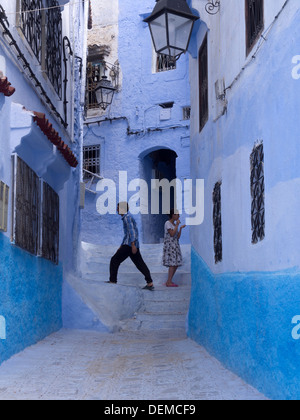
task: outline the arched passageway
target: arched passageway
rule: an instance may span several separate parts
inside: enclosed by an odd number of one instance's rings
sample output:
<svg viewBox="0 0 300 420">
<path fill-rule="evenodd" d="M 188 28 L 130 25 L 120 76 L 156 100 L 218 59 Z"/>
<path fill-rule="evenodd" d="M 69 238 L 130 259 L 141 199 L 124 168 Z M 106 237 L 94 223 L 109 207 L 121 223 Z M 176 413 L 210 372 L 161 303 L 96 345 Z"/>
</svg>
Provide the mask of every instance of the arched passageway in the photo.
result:
<svg viewBox="0 0 300 420">
<path fill-rule="evenodd" d="M 158 148 L 160 149 L 153 150 L 141 157 L 141 178 L 147 182 L 149 190 L 151 192 L 151 180 L 155 179 L 160 181 L 165 178 L 169 181 L 176 179 L 176 164 L 177 154 L 172 150 L 164 148 Z M 145 215 L 142 215 L 142 232 L 143 242 L 146 244 L 155 244 L 159 243 L 163 240 L 164 232 L 164 225 L 168 218 L 167 214 L 163 214 L 162 201 L 163 190 L 159 187 L 159 214 L 152 214 L 150 210 L 151 208 L 151 197 L 153 193 L 149 194 L 148 201 L 149 214 Z M 171 188 L 170 193 L 170 208 L 174 208 L 174 200 L 175 195 L 174 188 Z"/>
</svg>

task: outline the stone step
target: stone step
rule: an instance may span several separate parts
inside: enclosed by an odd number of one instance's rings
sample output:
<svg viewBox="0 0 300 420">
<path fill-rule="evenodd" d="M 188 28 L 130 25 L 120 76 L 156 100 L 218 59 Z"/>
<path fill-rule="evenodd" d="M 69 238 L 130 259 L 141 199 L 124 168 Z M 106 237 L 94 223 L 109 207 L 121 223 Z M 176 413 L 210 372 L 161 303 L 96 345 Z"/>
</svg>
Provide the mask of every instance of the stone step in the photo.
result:
<svg viewBox="0 0 300 420">
<path fill-rule="evenodd" d="M 113 253 L 118 249 L 118 245 L 100 245 L 90 244 L 82 241 L 81 246 L 82 251 L 91 254 L 93 253 L 99 255 L 105 255 Z M 148 253 L 153 251 L 158 252 L 163 249 L 163 244 L 141 244 L 140 248 L 141 252 Z M 181 249 L 183 253 L 186 252 L 190 252 L 191 248 L 191 245 L 189 245 L 181 244 Z"/>
<path fill-rule="evenodd" d="M 185 299 L 185 300 L 176 301 L 170 300 L 166 301 L 152 300 L 144 300 L 144 304 L 143 307 L 146 313 L 163 313 L 165 312 L 168 313 L 174 312 L 172 313 L 184 313 L 188 311 L 189 305 L 189 299 Z"/>
<path fill-rule="evenodd" d="M 82 273 L 105 273 L 109 271 L 110 262 L 105 263 L 92 262 L 91 263 L 82 265 L 81 270 Z M 124 262 L 120 265 L 119 272 L 122 273 L 134 273 L 138 271 L 134 264 L 129 260 Z M 168 268 L 163 266 L 162 264 L 147 264 L 151 272 L 166 273 L 168 272 Z M 183 266 L 178 268 L 177 273 L 181 272 L 182 273 L 189 273 L 192 271 L 187 267 Z"/>
<path fill-rule="evenodd" d="M 139 330 L 143 331 L 148 330 L 174 330 L 172 329 L 181 330 L 185 330 L 186 326 L 186 314 L 152 314 L 139 314 L 134 318 L 127 320 L 122 323 L 121 329 L 128 331 L 135 331 Z"/>
<path fill-rule="evenodd" d="M 155 287 L 155 291 L 151 293 L 147 291 L 143 291 L 144 297 L 144 301 L 151 301 L 166 302 L 170 301 L 175 302 L 179 302 L 183 301 L 190 300 L 191 289 L 191 285 L 184 285 L 177 288 L 168 288 L 164 286 L 159 285 Z"/>
<path fill-rule="evenodd" d="M 138 271 L 135 273 L 124 273 L 120 272 L 118 276 L 118 284 L 140 287 L 145 286 L 145 280 L 142 274 Z M 109 272 L 105 273 L 82 273 L 82 277 L 87 281 L 91 281 L 95 282 L 102 283 L 109 280 Z M 176 276 L 174 278 L 174 282 L 180 286 L 187 285 L 191 285 L 191 277 L 189 273 L 176 273 Z M 157 273 L 151 272 L 152 278 L 155 286 L 162 286 L 166 283 L 167 279 L 167 273 Z"/>
<path fill-rule="evenodd" d="M 167 280 L 168 268 L 162 266 L 162 253 L 163 245 L 142 245 L 141 250 L 143 257 L 151 272 L 155 287 L 155 291 L 142 290 L 146 283 L 144 277 L 136 268 L 129 258 L 120 266 L 117 285 L 105 284 L 109 279 L 109 266 L 111 257 L 117 250 L 118 246 L 100 246 L 83 243 L 80 259 L 81 276 L 70 281 L 74 288 L 89 308 L 99 317 L 100 321 L 112 331 L 116 331 L 120 328 L 127 331 L 150 330 L 176 330 L 185 331 L 187 314 L 189 306 L 191 290 L 191 275 L 190 262 L 191 248 L 188 244 L 181 247 L 185 264 L 179 268 L 174 278 L 174 283 L 178 284 L 179 288 L 167 288 L 165 284 Z"/>
<path fill-rule="evenodd" d="M 81 254 L 82 267 L 87 266 L 91 264 L 107 264 L 109 265 L 111 257 L 115 254 L 118 248 L 117 246 L 104 246 L 100 247 L 96 246 L 89 246 L 85 244 L 82 249 Z M 163 249 L 162 245 L 143 245 L 141 248 L 141 253 L 146 264 L 157 266 L 162 266 Z M 188 245 L 181 246 L 183 258 L 186 267 L 190 272 L 190 263 L 191 247 Z M 125 266 L 129 266 L 133 263 L 129 259 L 122 264 Z"/>
</svg>

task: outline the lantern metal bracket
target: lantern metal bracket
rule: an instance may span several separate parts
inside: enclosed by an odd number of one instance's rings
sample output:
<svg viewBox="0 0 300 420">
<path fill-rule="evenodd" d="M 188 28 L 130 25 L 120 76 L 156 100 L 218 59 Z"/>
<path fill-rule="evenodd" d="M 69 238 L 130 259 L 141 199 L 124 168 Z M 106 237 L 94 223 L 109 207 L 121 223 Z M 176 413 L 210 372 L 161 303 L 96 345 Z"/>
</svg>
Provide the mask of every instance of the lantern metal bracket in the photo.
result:
<svg viewBox="0 0 300 420">
<path fill-rule="evenodd" d="M 213 15 L 217 14 L 220 10 L 221 4 L 220 0 L 211 0 L 206 4 L 205 9 L 208 14 Z"/>
<path fill-rule="evenodd" d="M 119 89 L 119 79 L 120 69 L 118 61 L 114 64 L 112 64 L 104 60 L 103 59 L 102 64 L 104 68 L 104 76 L 107 70 L 109 70 L 109 75 L 111 79 L 113 86 L 116 90 L 117 92 Z"/>
</svg>

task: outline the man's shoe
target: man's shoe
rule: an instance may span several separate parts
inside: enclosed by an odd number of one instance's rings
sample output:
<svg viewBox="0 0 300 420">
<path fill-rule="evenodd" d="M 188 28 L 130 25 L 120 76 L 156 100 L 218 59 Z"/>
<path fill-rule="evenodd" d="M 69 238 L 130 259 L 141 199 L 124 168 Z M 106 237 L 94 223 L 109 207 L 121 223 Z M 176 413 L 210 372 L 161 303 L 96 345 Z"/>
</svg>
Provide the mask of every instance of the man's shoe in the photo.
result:
<svg viewBox="0 0 300 420">
<path fill-rule="evenodd" d="M 154 286 L 150 286 L 146 285 L 143 289 L 144 290 L 154 291 L 155 290 Z"/>
<path fill-rule="evenodd" d="M 105 283 L 108 284 L 117 284 L 117 282 L 106 281 Z"/>
</svg>

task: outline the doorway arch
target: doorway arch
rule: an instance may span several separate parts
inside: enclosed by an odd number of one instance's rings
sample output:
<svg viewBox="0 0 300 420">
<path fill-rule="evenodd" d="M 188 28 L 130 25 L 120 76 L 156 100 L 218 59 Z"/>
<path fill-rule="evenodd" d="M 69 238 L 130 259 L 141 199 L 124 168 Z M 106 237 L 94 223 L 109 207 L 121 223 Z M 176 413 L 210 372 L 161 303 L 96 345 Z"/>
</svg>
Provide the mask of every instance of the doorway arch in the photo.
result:
<svg viewBox="0 0 300 420">
<path fill-rule="evenodd" d="M 150 149 L 142 154 L 140 157 L 140 165 L 141 179 L 143 179 L 147 182 L 149 193 L 151 190 L 151 180 L 156 179 L 160 180 L 165 179 L 169 181 L 176 179 L 176 160 L 178 156 L 175 151 L 164 147 L 158 147 L 154 149 Z M 148 195 L 148 202 L 149 214 L 145 215 L 142 215 L 142 236 L 144 244 L 155 244 L 163 242 L 164 232 L 164 225 L 169 216 L 162 213 L 162 193 L 160 189 L 160 199 L 159 214 L 151 214 L 151 194 Z M 175 192 L 173 188 L 171 188 L 170 201 L 170 208 L 174 207 Z"/>
</svg>

